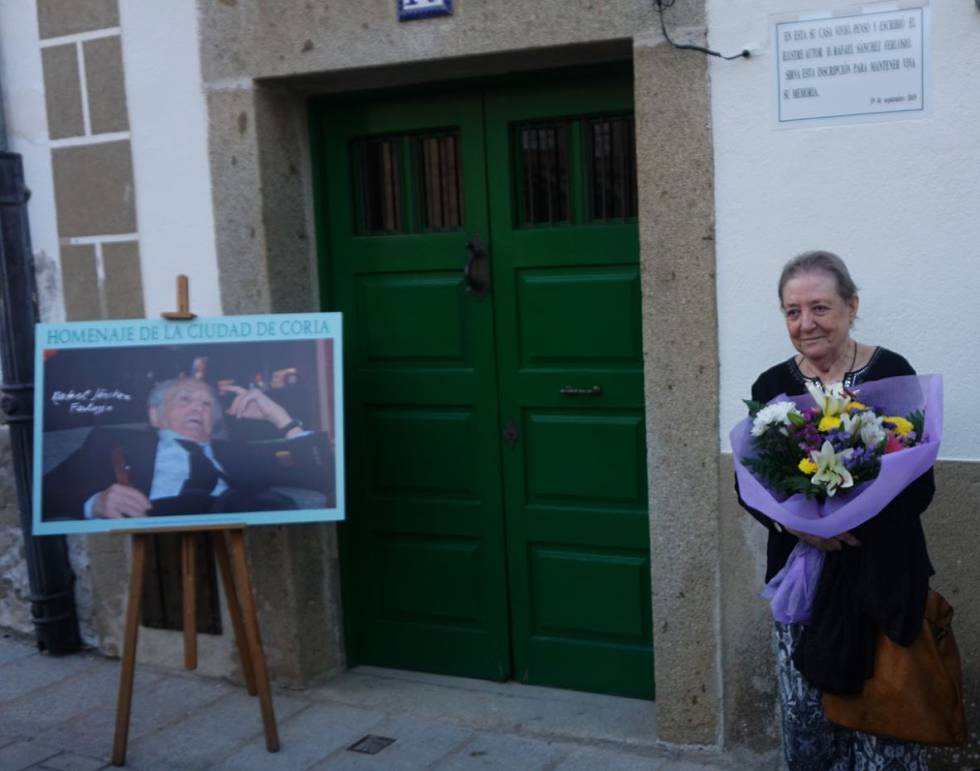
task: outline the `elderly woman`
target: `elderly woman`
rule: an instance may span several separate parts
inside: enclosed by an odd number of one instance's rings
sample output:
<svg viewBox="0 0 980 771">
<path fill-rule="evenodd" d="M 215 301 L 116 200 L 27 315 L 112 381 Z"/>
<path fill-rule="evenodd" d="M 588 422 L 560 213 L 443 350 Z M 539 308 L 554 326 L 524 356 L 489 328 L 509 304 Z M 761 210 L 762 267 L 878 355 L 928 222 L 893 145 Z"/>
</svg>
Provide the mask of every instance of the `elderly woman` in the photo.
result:
<svg viewBox="0 0 980 771">
<path fill-rule="evenodd" d="M 930 504 L 935 489 L 932 470 L 912 483 L 878 515 L 856 529 L 826 539 L 788 530 L 741 502 L 768 530 L 766 582 L 777 574 L 800 538 L 827 552 L 808 625 L 776 623 L 778 690 L 781 704 L 784 752 L 790 771 L 837 771 L 854 770 L 926 771 L 926 748 L 838 727 L 825 720 L 820 693 L 858 693 L 873 671 L 875 628 L 900 645 L 909 645 L 920 632 L 932 569 L 919 516 Z M 856 287 L 842 259 L 828 251 L 803 252 L 784 266 L 777 289 L 788 333 L 797 354 L 762 373 L 752 386 L 751 399 L 765 403 L 779 394 L 804 394 L 808 383 L 828 384 L 839 382 L 853 389 L 865 381 L 916 373 L 900 354 L 854 340 L 850 335 L 859 305 Z"/>
</svg>

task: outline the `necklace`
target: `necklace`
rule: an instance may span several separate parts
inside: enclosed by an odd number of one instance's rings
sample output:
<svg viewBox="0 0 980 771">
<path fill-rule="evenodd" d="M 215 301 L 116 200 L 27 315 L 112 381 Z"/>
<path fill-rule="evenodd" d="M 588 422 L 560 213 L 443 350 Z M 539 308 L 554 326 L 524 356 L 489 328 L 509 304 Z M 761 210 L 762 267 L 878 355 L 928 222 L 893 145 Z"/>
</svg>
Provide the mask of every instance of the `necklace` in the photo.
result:
<svg viewBox="0 0 980 771">
<path fill-rule="evenodd" d="M 858 345 L 856 341 L 852 340 L 853 348 L 852 358 L 849 366 L 843 374 L 842 380 L 846 379 L 847 374 L 853 372 L 856 361 L 858 350 Z M 797 366 L 803 376 L 809 379 L 816 380 L 822 382 L 819 374 L 812 377 L 812 378 L 803 373 L 802 366 L 805 362 L 813 371 L 817 371 L 804 355 L 800 354 L 800 363 Z"/>
</svg>

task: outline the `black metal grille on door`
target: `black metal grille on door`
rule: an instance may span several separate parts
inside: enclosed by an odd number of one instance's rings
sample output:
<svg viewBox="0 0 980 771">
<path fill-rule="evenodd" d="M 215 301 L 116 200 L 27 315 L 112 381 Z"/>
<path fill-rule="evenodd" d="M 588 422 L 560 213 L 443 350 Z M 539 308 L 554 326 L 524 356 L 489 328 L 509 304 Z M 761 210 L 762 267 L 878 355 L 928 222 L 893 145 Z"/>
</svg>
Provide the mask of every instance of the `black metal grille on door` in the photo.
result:
<svg viewBox="0 0 980 771">
<path fill-rule="evenodd" d="M 533 225 L 563 223 L 569 221 L 568 129 L 566 124 L 522 127 L 519 131 L 521 200 L 520 208 L 522 224 Z"/>
<path fill-rule="evenodd" d="M 631 219 L 637 217 L 637 188 L 635 154 L 635 121 L 631 115 L 619 118 L 607 118 L 590 121 L 588 135 L 591 178 L 591 189 L 589 199 L 591 221 Z"/>
<path fill-rule="evenodd" d="M 428 232 L 460 229 L 462 206 L 459 179 L 458 141 L 456 132 L 439 136 L 423 136 L 417 138 L 417 156 L 420 169 L 419 177 L 421 187 L 419 199 L 422 230 Z"/>
<path fill-rule="evenodd" d="M 356 166 L 358 229 L 359 234 L 381 234 L 402 232 L 403 228 L 401 176 L 400 166 L 401 160 L 399 141 L 394 138 L 365 140 L 355 143 L 353 157 Z"/>
</svg>

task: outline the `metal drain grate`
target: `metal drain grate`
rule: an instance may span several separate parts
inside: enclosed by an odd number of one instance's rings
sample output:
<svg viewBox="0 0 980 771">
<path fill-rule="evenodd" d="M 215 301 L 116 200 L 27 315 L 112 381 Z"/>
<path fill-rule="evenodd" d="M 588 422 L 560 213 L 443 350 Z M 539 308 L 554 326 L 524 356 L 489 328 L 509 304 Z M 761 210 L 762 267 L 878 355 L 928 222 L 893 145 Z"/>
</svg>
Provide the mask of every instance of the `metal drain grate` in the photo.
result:
<svg viewBox="0 0 980 771">
<path fill-rule="evenodd" d="M 374 735 L 366 735 L 347 748 L 348 751 L 371 755 L 377 754 L 395 742 L 397 739 Z"/>
</svg>

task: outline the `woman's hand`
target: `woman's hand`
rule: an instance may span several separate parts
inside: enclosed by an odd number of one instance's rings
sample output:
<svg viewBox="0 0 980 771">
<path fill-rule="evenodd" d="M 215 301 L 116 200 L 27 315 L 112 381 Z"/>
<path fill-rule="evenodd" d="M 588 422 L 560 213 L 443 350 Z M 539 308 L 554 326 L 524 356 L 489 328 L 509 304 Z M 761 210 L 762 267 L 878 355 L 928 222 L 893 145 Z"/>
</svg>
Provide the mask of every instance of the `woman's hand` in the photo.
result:
<svg viewBox="0 0 980 771">
<path fill-rule="evenodd" d="M 850 531 L 842 533 L 830 538 L 824 538 L 786 528 L 787 531 L 801 540 L 822 551 L 839 551 L 845 545 L 856 547 L 862 546 L 860 542 Z"/>
</svg>

